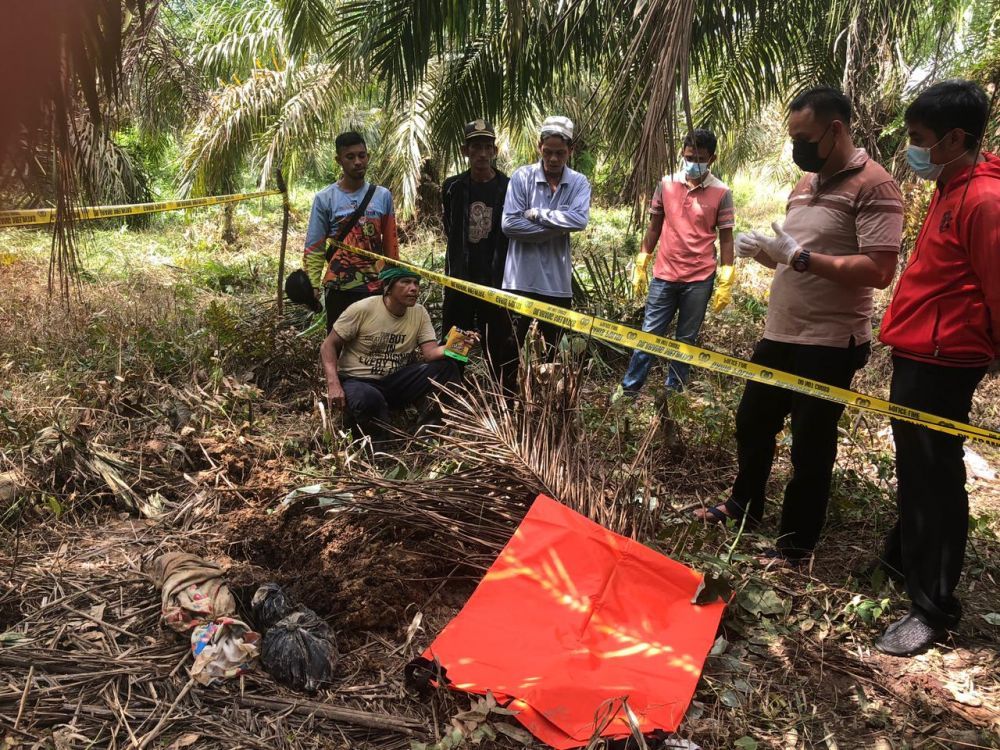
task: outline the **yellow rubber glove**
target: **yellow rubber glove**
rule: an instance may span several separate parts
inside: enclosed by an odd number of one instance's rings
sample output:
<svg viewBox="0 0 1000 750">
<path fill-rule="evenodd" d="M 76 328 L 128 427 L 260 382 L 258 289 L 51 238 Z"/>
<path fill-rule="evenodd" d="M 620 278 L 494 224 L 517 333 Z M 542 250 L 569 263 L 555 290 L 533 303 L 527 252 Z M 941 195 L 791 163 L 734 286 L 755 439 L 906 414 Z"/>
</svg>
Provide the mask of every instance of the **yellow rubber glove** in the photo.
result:
<svg viewBox="0 0 1000 750">
<path fill-rule="evenodd" d="M 733 286 L 735 279 L 735 270 L 733 265 L 721 265 L 717 271 L 715 281 L 715 288 L 711 303 L 711 308 L 714 313 L 719 313 L 731 303 Z"/>
<path fill-rule="evenodd" d="M 648 290 L 648 285 L 647 270 L 651 254 L 646 252 L 641 252 L 636 256 L 631 278 L 633 293 L 635 297 L 640 297 L 645 295 Z"/>
</svg>

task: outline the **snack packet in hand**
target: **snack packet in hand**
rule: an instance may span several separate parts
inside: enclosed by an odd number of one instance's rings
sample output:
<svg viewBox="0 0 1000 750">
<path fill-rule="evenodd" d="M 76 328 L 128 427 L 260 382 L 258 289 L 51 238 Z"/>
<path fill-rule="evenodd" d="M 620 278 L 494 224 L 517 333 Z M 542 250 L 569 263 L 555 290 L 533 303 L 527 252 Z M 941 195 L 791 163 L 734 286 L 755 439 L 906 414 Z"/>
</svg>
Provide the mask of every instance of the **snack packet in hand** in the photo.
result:
<svg viewBox="0 0 1000 750">
<path fill-rule="evenodd" d="M 468 355 L 474 343 L 467 338 L 465 332 L 454 326 L 448 331 L 445 347 L 445 355 L 464 363 L 469 361 Z"/>
</svg>

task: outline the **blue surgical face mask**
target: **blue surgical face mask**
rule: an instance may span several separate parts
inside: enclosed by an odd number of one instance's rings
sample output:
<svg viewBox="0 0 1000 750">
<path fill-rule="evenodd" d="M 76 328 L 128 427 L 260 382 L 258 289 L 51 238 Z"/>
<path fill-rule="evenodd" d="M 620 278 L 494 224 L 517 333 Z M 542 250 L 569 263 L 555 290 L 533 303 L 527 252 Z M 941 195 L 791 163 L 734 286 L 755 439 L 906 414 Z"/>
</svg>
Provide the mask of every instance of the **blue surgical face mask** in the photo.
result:
<svg viewBox="0 0 1000 750">
<path fill-rule="evenodd" d="M 962 157 L 966 152 L 961 153 L 953 159 L 943 164 L 937 164 L 932 162 L 930 153 L 932 149 L 942 142 L 943 136 L 938 142 L 929 147 L 923 147 L 912 145 L 908 146 L 906 155 L 908 165 L 917 176 L 929 181 L 937 180 L 946 166 Z"/>
<path fill-rule="evenodd" d="M 687 178 L 693 180 L 698 180 L 708 173 L 709 169 L 709 165 L 706 163 L 695 162 L 684 159 L 684 171 Z"/>
<path fill-rule="evenodd" d="M 940 175 L 944 168 L 945 164 L 934 164 L 931 160 L 930 152 L 933 147 L 922 147 L 913 145 L 909 145 L 906 154 L 907 162 L 911 170 L 920 178 L 931 181 L 936 180 Z"/>
</svg>

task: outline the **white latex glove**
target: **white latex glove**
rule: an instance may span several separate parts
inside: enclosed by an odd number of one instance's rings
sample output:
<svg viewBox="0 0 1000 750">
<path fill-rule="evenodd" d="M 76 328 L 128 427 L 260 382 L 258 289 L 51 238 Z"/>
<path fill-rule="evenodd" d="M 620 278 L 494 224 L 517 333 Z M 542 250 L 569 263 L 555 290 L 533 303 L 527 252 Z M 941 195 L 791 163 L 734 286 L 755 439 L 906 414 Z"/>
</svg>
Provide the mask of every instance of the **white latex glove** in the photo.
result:
<svg viewBox="0 0 1000 750">
<path fill-rule="evenodd" d="M 537 221 L 539 214 L 539 210 L 535 207 L 527 209 L 523 212 L 523 217 L 531 221 Z"/>
<path fill-rule="evenodd" d="M 735 250 L 735 256 L 739 258 L 754 258 L 761 250 L 756 237 L 756 233 L 740 233 L 735 236 L 734 244 Z"/>
<path fill-rule="evenodd" d="M 754 232 L 759 248 L 765 253 L 777 264 L 791 265 L 795 256 L 801 249 L 798 243 L 784 231 L 780 223 L 774 222 L 771 227 L 775 232 L 776 236 L 772 238 Z"/>
</svg>

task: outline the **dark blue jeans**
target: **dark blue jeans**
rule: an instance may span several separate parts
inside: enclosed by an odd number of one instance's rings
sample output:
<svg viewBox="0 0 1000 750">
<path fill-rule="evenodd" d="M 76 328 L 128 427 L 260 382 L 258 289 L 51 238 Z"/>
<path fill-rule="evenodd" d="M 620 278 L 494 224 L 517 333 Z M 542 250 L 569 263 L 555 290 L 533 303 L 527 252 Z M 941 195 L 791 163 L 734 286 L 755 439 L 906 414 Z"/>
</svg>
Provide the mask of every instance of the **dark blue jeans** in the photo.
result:
<svg viewBox="0 0 1000 750">
<path fill-rule="evenodd" d="M 457 362 L 449 357 L 430 362 L 410 364 L 380 379 L 373 379 L 344 377 L 341 382 L 346 398 L 349 423 L 358 426 L 362 432 L 370 433 L 372 429 L 390 423 L 390 409 L 402 409 L 434 390 L 431 380 L 443 385 L 460 381 L 463 376 Z"/>
<path fill-rule="evenodd" d="M 664 336 L 677 312 L 676 340 L 693 345 L 698 336 L 714 286 L 714 274 L 707 279 L 696 282 L 667 282 L 654 277 L 650 283 L 642 330 Z M 641 389 L 645 382 L 655 357 L 645 352 L 634 351 L 621 387 L 627 392 L 636 393 Z M 666 387 L 672 390 L 680 390 L 687 381 L 690 366 L 686 363 L 669 360 Z"/>
</svg>

